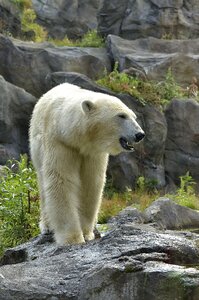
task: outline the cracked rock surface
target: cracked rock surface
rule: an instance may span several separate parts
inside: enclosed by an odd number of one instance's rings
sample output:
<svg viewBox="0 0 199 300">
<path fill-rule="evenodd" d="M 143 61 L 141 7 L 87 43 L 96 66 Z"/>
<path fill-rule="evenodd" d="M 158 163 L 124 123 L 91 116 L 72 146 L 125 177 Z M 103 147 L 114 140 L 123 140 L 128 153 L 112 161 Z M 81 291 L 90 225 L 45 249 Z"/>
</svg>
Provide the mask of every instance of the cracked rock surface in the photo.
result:
<svg viewBox="0 0 199 300">
<path fill-rule="evenodd" d="M 116 224 L 112 223 L 111 230 L 101 238 L 83 245 L 77 245 L 61 247 L 57 247 L 54 243 L 51 235 L 40 236 L 25 244 L 7 251 L 1 260 L 0 275 L 0 299 L 4 300 L 49 299 L 98 300 L 102 299 L 113 300 L 140 299 L 171 300 L 178 299 L 199 300 L 199 234 L 183 231 L 160 230 L 160 227 L 142 223 L 144 215 L 133 222 L 129 217 L 129 213 L 138 216 L 138 212 L 128 210 L 118 216 Z"/>
</svg>

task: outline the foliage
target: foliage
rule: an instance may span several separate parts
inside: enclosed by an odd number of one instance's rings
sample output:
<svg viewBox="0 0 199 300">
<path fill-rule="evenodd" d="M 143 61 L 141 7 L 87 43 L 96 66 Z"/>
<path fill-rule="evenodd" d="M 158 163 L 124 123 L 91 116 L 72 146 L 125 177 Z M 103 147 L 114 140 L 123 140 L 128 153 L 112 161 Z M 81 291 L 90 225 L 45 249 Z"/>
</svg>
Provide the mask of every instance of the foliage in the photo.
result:
<svg viewBox="0 0 199 300">
<path fill-rule="evenodd" d="M 32 1 L 30 0 L 11 0 L 12 4 L 13 2 L 22 12 L 24 9 L 28 9 L 32 7 Z"/>
<path fill-rule="evenodd" d="M 146 209 L 153 201 L 159 197 L 162 193 L 156 189 L 157 184 L 156 180 L 147 179 L 142 176 L 137 179 L 137 188 L 133 191 L 128 189 L 125 193 L 120 193 L 113 189 L 109 180 L 105 188 L 104 198 L 102 202 L 101 209 L 99 215 L 98 223 L 105 223 L 112 217 L 118 214 L 121 210 L 130 205 L 137 208 L 142 211 Z M 189 174 L 188 171 L 184 176 L 180 176 L 180 186 L 174 194 L 167 194 L 168 197 L 180 205 L 188 207 L 194 209 L 199 209 L 199 198 L 196 194 L 194 188 L 196 184 L 193 179 Z"/>
<path fill-rule="evenodd" d="M 136 77 L 127 74 L 122 72 L 122 73 L 118 71 L 118 63 L 116 63 L 113 71 L 108 75 L 105 71 L 105 76 L 97 81 L 97 83 L 110 89 L 117 93 L 123 92 L 128 93 L 138 99 L 143 105 L 149 103 L 158 106 L 163 106 L 175 97 L 181 97 L 181 98 L 186 96 L 186 94 L 175 81 L 170 68 L 169 67 L 168 71 L 166 75 L 165 81 L 158 83 L 152 81 L 146 80 L 142 80 Z"/>
<path fill-rule="evenodd" d="M 36 18 L 36 14 L 32 7 L 32 1 L 30 0 L 10 0 L 20 9 L 21 13 L 21 19 L 23 35 L 21 38 L 23 39 L 32 40 L 35 42 L 42 42 L 47 41 L 57 46 L 61 46 L 82 47 L 104 47 L 104 41 L 102 37 L 98 34 L 96 30 L 91 30 L 86 33 L 81 39 L 75 41 L 71 40 L 66 37 L 62 40 L 50 38 L 49 39 L 47 31 L 41 26 L 35 22 Z"/>
<path fill-rule="evenodd" d="M 170 197 L 180 205 L 181 205 L 194 209 L 199 209 L 199 199 L 195 192 L 195 188 L 194 188 L 196 184 L 191 175 L 190 175 L 188 171 L 185 175 L 181 176 L 180 177 L 180 187 L 179 187 L 174 195 L 169 195 Z"/>
<path fill-rule="evenodd" d="M 137 181 L 137 188 L 133 191 L 127 188 L 125 192 L 118 192 L 113 188 L 110 180 L 107 181 L 104 191 L 104 195 L 98 219 L 98 223 L 102 224 L 107 222 L 110 218 L 116 215 L 123 209 L 127 206 L 131 205 L 141 210 L 143 210 L 151 204 L 159 195 L 159 193 L 155 187 L 157 185 L 157 181 L 153 180 L 148 180 L 143 177 L 139 177 Z"/>
<path fill-rule="evenodd" d="M 74 41 L 69 39 L 66 37 L 63 39 L 62 40 L 54 39 L 49 38 L 48 41 L 57 46 L 61 46 L 80 47 L 104 47 L 104 42 L 103 38 L 99 35 L 98 34 L 96 30 L 91 30 L 93 31 L 88 31 L 82 38 L 82 39 Z"/>
<path fill-rule="evenodd" d="M 21 19 L 22 27 L 23 32 L 25 33 L 29 32 L 33 32 L 33 36 L 32 39 L 36 42 L 41 42 L 45 41 L 47 37 L 47 33 L 43 27 L 36 23 L 35 24 L 36 15 L 33 9 L 32 8 L 28 8 L 23 11 Z"/>
<path fill-rule="evenodd" d="M 101 207 L 98 218 L 98 223 L 101 224 L 107 223 L 108 219 L 109 219 L 113 216 L 117 215 L 120 211 L 126 207 L 128 202 L 127 203 L 126 195 L 118 193 L 114 193 L 111 199 L 107 199 L 105 198 L 103 199 Z"/>
<path fill-rule="evenodd" d="M 39 233 L 38 224 L 39 209 L 38 198 L 38 193 L 36 175 L 32 165 L 28 161 L 27 156 L 21 156 L 20 162 L 16 161 L 9 162 L 11 167 L 5 167 L 4 174 L 0 179 L 0 255 L 5 248 L 15 246 L 26 241 Z"/>
<path fill-rule="evenodd" d="M 13 161 L 9 162 L 9 167 L 5 166 L 4 173 L 0 179 L 0 255 L 2 254 L 5 248 L 13 247 L 28 240 L 39 233 L 38 223 L 39 221 L 39 198 L 37 184 L 36 174 L 32 165 L 31 162 L 28 162 L 27 156 L 21 156 L 20 161 Z M 157 182 L 154 180 L 148 180 L 142 176 L 137 179 L 137 188 L 133 191 L 129 189 L 122 193 L 117 192 L 112 186 L 111 181 L 108 179 L 104 192 L 104 196 L 99 214 L 98 223 L 103 224 L 107 222 L 109 218 L 116 215 L 127 206 L 131 205 L 141 210 L 143 210 L 150 205 L 153 201 L 159 197 L 160 193 L 156 189 Z M 189 173 L 184 174 L 186 175 L 180 177 L 180 186 L 174 195 L 166 195 L 181 205 L 187 206 L 194 209 L 199 209 L 199 200 L 195 193 L 194 187 L 195 183 Z"/>
<path fill-rule="evenodd" d="M 157 192 L 157 187 L 156 189 L 158 182 L 156 179 L 146 179 L 145 177 L 141 176 L 140 177 L 139 176 L 137 180 L 136 184 L 137 182 L 137 187 L 136 191 L 139 193 L 145 193 L 143 192 L 153 193 Z"/>
<path fill-rule="evenodd" d="M 170 68 L 169 67 L 166 76 L 165 81 L 160 84 L 158 84 L 159 91 L 162 99 L 165 99 L 165 101 L 169 100 L 169 101 L 176 97 L 178 97 L 182 98 L 186 96 L 187 96 L 185 92 L 176 82 L 174 78 L 172 73 L 172 69 Z"/>
<path fill-rule="evenodd" d="M 77 40 L 77 46 L 82 47 L 104 47 L 104 39 L 98 34 L 96 30 L 90 30 L 92 31 L 88 31 L 79 42 Z"/>
<path fill-rule="evenodd" d="M 171 32 L 167 33 L 164 33 L 161 37 L 161 39 L 166 40 L 170 40 L 175 39 L 175 38 Z"/>
</svg>

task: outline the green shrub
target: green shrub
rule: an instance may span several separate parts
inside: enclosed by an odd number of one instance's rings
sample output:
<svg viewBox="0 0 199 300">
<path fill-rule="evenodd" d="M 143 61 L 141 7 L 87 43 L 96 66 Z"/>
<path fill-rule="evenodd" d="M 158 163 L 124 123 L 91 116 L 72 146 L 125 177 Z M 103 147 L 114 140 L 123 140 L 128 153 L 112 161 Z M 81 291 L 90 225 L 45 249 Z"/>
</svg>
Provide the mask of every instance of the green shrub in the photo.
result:
<svg viewBox="0 0 199 300">
<path fill-rule="evenodd" d="M 163 106 L 173 99 L 174 97 L 178 97 L 182 98 L 187 96 L 185 92 L 181 88 L 175 81 L 170 68 L 169 68 L 164 81 L 159 83 L 153 81 L 145 80 L 145 81 L 138 78 L 118 71 L 118 63 L 116 63 L 113 71 L 109 74 L 105 73 L 104 77 L 98 80 L 97 83 L 110 89 L 117 93 L 123 93 L 121 92 L 127 93 L 138 99 L 144 106 L 147 103 L 152 104 L 156 106 Z"/>
<path fill-rule="evenodd" d="M 182 98 L 188 95 L 183 90 L 176 82 L 172 73 L 172 69 L 170 68 L 168 68 L 168 69 L 165 80 L 160 84 L 158 86 L 160 94 L 162 99 L 166 101 L 169 101 L 176 97 Z"/>
<path fill-rule="evenodd" d="M 11 167 L 5 167 L 4 174 L 0 179 L 0 255 L 3 251 L 6 248 L 15 246 L 28 240 L 39 233 L 38 224 L 39 209 L 38 194 L 36 175 L 32 165 L 28 163 L 27 156 L 21 156 L 21 160 L 9 162 Z M 16 168 L 16 172 L 12 170 Z"/>
<path fill-rule="evenodd" d="M 103 38 L 99 35 L 98 34 L 96 30 L 91 30 L 93 31 L 88 31 L 82 38 L 82 39 L 74 41 L 69 39 L 66 37 L 63 39 L 62 40 L 49 38 L 48 41 L 53 44 L 57 46 L 61 46 L 78 47 L 104 47 L 105 45 Z"/>
<path fill-rule="evenodd" d="M 33 9 L 31 8 L 29 8 L 24 10 L 21 17 L 22 29 L 24 33 L 31 32 L 33 32 L 33 36 L 32 39 L 36 42 L 43 42 L 46 40 L 47 36 L 47 32 L 43 27 L 36 23 L 35 24 L 36 15 Z"/>
<path fill-rule="evenodd" d="M 11 0 L 12 4 L 13 3 L 22 11 L 25 9 L 31 8 L 32 6 L 32 1 L 30 0 Z"/>
<path fill-rule="evenodd" d="M 185 175 L 181 176 L 180 177 L 180 187 L 179 187 L 174 195 L 169 195 L 172 199 L 180 205 L 188 207 L 194 209 L 199 209 L 199 199 L 195 192 L 195 187 L 196 183 L 190 175 L 188 171 Z"/>
<path fill-rule="evenodd" d="M 76 42 L 76 45 L 80 47 L 103 47 L 105 46 L 104 39 L 98 34 L 96 30 L 91 30 L 86 33 L 81 40 Z"/>
</svg>

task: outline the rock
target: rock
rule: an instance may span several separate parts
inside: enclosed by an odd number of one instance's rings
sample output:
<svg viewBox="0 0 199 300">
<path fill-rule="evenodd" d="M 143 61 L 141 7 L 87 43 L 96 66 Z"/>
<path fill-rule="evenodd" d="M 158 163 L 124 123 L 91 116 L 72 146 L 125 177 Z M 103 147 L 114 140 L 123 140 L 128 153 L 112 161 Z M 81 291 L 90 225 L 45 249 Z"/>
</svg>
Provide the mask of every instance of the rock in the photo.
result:
<svg viewBox="0 0 199 300">
<path fill-rule="evenodd" d="M 100 86 L 93 82 L 87 77 L 84 75 L 72 72 L 55 72 L 46 77 L 46 85 L 51 88 L 58 84 L 65 82 L 68 82 L 93 91 L 105 93 L 117 96 L 131 109 L 136 113 L 139 122 L 141 126 L 146 132 L 146 136 L 143 143 L 139 144 L 136 148 L 136 151 L 132 153 L 123 153 L 114 157 L 110 157 L 108 170 L 108 174 L 112 177 L 113 186 L 122 192 L 126 187 L 131 188 L 135 188 L 137 179 L 140 176 L 144 176 L 150 183 L 159 188 L 165 186 L 165 177 L 163 161 L 164 150 L 167 131 L 167 126 L 164 114 L 154 107 L 147 105 L 143 106 L 141 103 L 131 96 L 126 94 L 116 94 L 111 91 Z"/>
<path fill-rule="evenodd" d="M 179 185 L 179 176 L 185 175 L 189 171 L 194 180 L 199 184 L 199 175 L 198 171 L 199 167 L 199 159 L 198 155 L 199 143 L 199 105 L 197 101 L 191 100 L 179 100 L 177 99 L 172 101 L 165 111 L 165 115 L 167 120 L 168 128 L 168 132 L 165 149 L 165 170 L 169 181 Z"/>
<path fill-rule="evenodd" d="M 115 62 L 119 62 L 119 70 L 134 68 L 145 74 L 149 80 L 155 80 L 160 81 L 165 79 L 169 67 L 172 67 L 172 74 L 177 82 L 185 86 L 191 83 L 193 77 L 199 78 L 199 63 L 197 54 L 199 50 L 199 39 L 191 40 L 163 40 L 150 37 L 132 41 L 123 39 L 117 36 L 109 35 L 107 39 L 109 53 Z"/>
<path fill-rule="evenodd" d="M 75 72 L 55 72 L 47 75 L 45 80 L 46 84 L 46 89 L 48 89 L 48 90 L 62 83 L 67 82 L 76 85 L 80 86 L 82 88 L 90 90 L 97 92 L 106 93 L 113 95 L 114 95 L 114 93 L 107 89 L 102 87 L 97 84 L 92 80 L 88 77 L 86 75 Z"/>
<path fill-rule="evenodd" d="M 145 222 L 145 215 L 137 209 L 133 207 L 129 206 L 124 209 L 117 215 L 116 216 L 109 219 L 108 224 L 114 224 L 114 226 L 123 224 L 128 223 L 136 223 L 141 224 Z"/>
<path fill-rule="evenodd" d="M 198 299 L 199 289 L 199 271 L 196 267 L 199 263 L 199 250 L 197 246 L 198 234 L 190 233 L 189 237 L 176 234 L 176 236 L 162 231 L 157 231 L 153 228 L 147 228 L 143 225 L 125 223 L 106 234 L 103 238 L 81 245 L 58 247 L 50 241 L 42 242 L 40 236 L 27 243 L 14 248 L 6 254 L 6 259 L 2 258 L 0 270 L 0 300 L 21 300 L 32 299 L 37 300 L 46 299 L 101 300 L 142 299 L 167 300 L 184 299 L 189 300 Z M 21 262 L 17 258 L 21 250 L 23 258 Z"/>
<path fill-rule="evenodd" d="M 154 223 L 158 224 L 160 228 L 168 229 L 172 229 L 195 228 L 199 228 L 199 212 L 183 206 L 177 204 L 168 198 L 161 197 L 155 201 L 144 211 L 145 221 L 147 223 Z"/>
<path fill-rule="evenodd" d="M 57 1 L 51 0 L 47 2 L 39 0 L 32 0 L 33 7 L 37 15 L 37 19 L 40 24 L 46 28 L 50 36 L 54 38 L 62 39 L 66 36 L 72 39 L 77 39 L 82 37 L 88 30 L 92 30 L 97 28 L 97 13 L 100 2 L 100 0 L 80 0 L 76 1 L 62 0 L 63 1 L 55 0 Z"/>
<path fill-rule="evenodd" d="M 21 24 L 19 11 L 16 6 L 11 2 L 13 1 L 0 0 L 0 33 L 1 33 L 14 36 L 15 37 L 20 36 L 21 34 Z"/>
<path fill-rule="evenodd" d="M 48 43 L 39 44 L 31 42 L 24 42 L 17 40 L 11 40 L 8 38 L 0 35 L 0 61 L 2 62 L 0 65 L 0 74 L 8 81 L 18 86 L 23 88 L 28 92 L 39 98 L 46 91 L 45 86 L 45 79 L 48 74 L 59 71 L 75 71 L 89 76 L 91 79 L 96 79 L 103 75 L 105 68 L 110 71 L 110 62 L 108 58 L 106 50 L 103 48 L 89 48 L 67 47 L 56 47 Z"/>
<path fill-rule="evenodd" d="M 24 90 L 13 85 L 4 80 L 4 78 L 0 75 L 0 91 L 1 89 L 0 98 L 0 165 L 5 164 L 8 159 L 14 158 L 19 159 L 20 154 L 28 153 L 28 135 L 29 121 L 32 111 L 37 99 L 28 93 Z"/>
<path fill-rule="evenodd" d="M 157 0 L 126 0 L 122 1 L 116 0 L 111 1 L 103 0 L 98 13 L 98 29 L 100 33 L 106 36 L 109 34 L 113 34 L 118 35 L 126 39 L 136 39 L 151 36 L 159 38 L 175 38 L 179 39 L 184 38 L 192 39 L 198 37 L 199 25 L 198 19 L 199 9 L 199 5 L 198 1 L 192 0 L 178 1 L 168 0 L 159 1 Z"/>
<path fill-rule="evenodd" d="M 3 265 L 11 264 L 15 264 L 20 263 L 26 261 L 28 257 L 27 258 L 27 253 L 25 249 L 18 249 L 20 250 L 14 249 L 7 249 L 4 254 L 2 258 L 0 260 L 0 266 Z"/>
</svg>

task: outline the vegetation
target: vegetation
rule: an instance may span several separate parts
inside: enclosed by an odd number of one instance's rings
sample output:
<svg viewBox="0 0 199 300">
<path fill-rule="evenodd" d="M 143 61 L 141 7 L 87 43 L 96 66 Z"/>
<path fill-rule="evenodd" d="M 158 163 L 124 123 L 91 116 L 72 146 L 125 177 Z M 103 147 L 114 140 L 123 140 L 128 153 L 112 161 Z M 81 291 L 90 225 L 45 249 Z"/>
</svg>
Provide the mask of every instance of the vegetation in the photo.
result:
<svg viewBox="0 0 199 300">
<path fill-rule="evenodd" d="M 32 40 L 33 40 L 36 42 L 42 42 L 46 40 L 47 36 L 47 32 L 43 27 L 36 23 L 35 24 L 36 15 L 33 9 L 31 8 L 27 8 L 29 9 L 24 10 L 22 14 L 21 21 L 22 25 L 22 29 L 24 33 L 25 36 L 28 36 L 29 33 L 31 33 L 30 35 Z"/>
<path fill-rule="evenodd" d="M 35 170 L 30 162 L 28 162 L 27 156 L 21 156 L 20 161 L 10 161 L 8 166 L 5 167 L 0 179 L 0 257 L 6 248 L 12 247 L 24 242 L 35 236 L 39 233 L 38 222 L 39 224 L 39 197 Z M 126 192 L 122 193 L 117 192 L 112 186 L 110 181 L 108 181 L 105 190 L 98 221 L 101 224 L 106 223 L 109 218 L 116 215 L 127 206 L 131 205 L 143 211 L 147 207 L 156 199 L 160 196 L 160 191 L 157 191 L 156 186 L 157 182 L 153 180 L 148 180 L 143 177 L 139 177 L 137 181 L 137 188 L 133 191 L 128 189 Z M 199 209 L 199 199 L 194 190 L 195 182 L 187 172 L 185 175 L 180 177 L 180 185 L 175 194 L 169 195 L 165 195 L 167 196 L 179 204 L 195 209 Z"/>
<path fill-rule="evenodd" d="M 26 241 L 39 233 L 38 227 L 39 209 L 38 193 L 36 175 L 31 163 L 28 163 L 28 160 L 26 156 L 22 156 L 20 162 L 16 161 L 9 162 L 10 167 L 6 166 L 0 179 L 0 255 L 5 248 L 15 246 Z"/>
<path fill-rule="evenodd" d="M 19 38 L 26 39 L 30 39 L 34 41 L 35 42 L 42 42 L 46 40 L 47 38 L 47 31 L 41 26 L 35 22 L 36 18 L 36 14 L 33 8 L 32 7 L 32 1 L 30 0 L 12 0 L 12 2 L 20 9 L 21 15 L 21 19 L 22 29 L 23 35 Z"/>
<path fill-rule="evenodd" d="M 13 3 L 20 9 L 21 13 L 21 19 L 23 35 L 20 39 L 31 40 L 35 42 L 44 42 L 46 41 L 51 43 L 57 46 L 83 47 L 104 47 L 104 42 L 103 38 L 99 35 L 98 34 L 96 30 L 92 30 L 87 32 L 81 39 L 77 40 L 71 40 L 66 37 L 63 39 L 57 39 L 49 38 L 48 36 L 48 32 L 41 26 L 37 23 L 36 22 L 36 14 L 32 6 L 32 1 L 30 0 L 12 0 Z"/>
<path fill-rule="evenodd" d="M 13 3 L 22 11 L 26 9 L 28 9 L 32 7 L 32 1 L 30 0 L 11 0 L 12 4 Z"/>
<path fill-rule="evenodd" d="M 199 209 L 199 199 L 195 192 L 195 188 L 194 188 L 196 184 L 192 177 L 192 175 L 191 177 L 188 171 L 184 176 L 180 176 L 180 187 L 179 187 L 174 195 L 168 195 L 168 196 L 180 205 L 181 205 L 194 209 Z"/>
<path fill-rule="evenodd" d="M 110 89 L 117 93 L 121 93 L 122 92 L 127 93 L 138 99 L 144 106 L 147 103 L 152 104 L 158 106 L 163 106 L 176 97 L 182 98 L 187 97 L 187 91 L 182 89 L 176 82 L 172 74 L 171 68 L 169 68 L 164 81 L 159 83 L 152 81 L 146 80 L 142 80 L 135 76 L 131 76 L 123 72 L 118 72 L 118 63 L 116 63 L 113 71 L 109 74 L 105 73 L 105 76 L 97 81 L 97 83 Z"/>
<path fill-rule="evenodd" d="M 91 30 L 93 31 L 88 31 L 81 39 L 74 41 L 75 40 L 71 40 L 66 37 L 63 39 L 62 40 L 54 39 L 49 38 L 48 41 L 57 46 L 61 46 L 80 47 L 103 47 L 105 46 L 104 39 L 98 34 L 96 30 Z"/>
<path fill-rule="evenodd" d="M 100 224 L 106 223 L 109 218 L 114 216 L 127 206 L 132 206 L 137 208 L 142 211 L 148 207 L 151 203 L 159 197 L 164 194 L 163 191 L 159 191 L 156 189 L 157 183 L 155 180 L 151 180 L 143 178 L 142 176 L 137 179 L 137 187 L 134 191 L 128 190 L 123 193 L 119 193 L 112 188 L 109 181 L 105 189 L 104 198 L 102 203 L 98 221 Z M 172 194 L 167 194 L 163 196 L 170 198 L 178 204 L 184 206 L 194 209 L 199 209 L 199 198 L 196 193 L 194 188 L 196 184 L 193 179 L 189 174 L 188 171 L 184 176 L 180 176 L 180 185 L 176 192 Z"/>
<path fill-rule="evenodd" d="M 128 206 L 132 205 L 132 206 L 137 208 L 142 211 L 152 203 L 156 199 L 160 196 L 159 190 L 157 192 L 156 186 L 157 182 L 154 180 L 148 180 L 143 177 L 139 177 L 137 180 L 137 187 L 134 191 L 128 188 L 125 192 L 119 192 L 115 190 L 112 186 L 110 181 L 108 180 L 105 188 L 104 195 L 98 219 L 98 223 L 102 224 L 107 222 L 110 218 L 116 215 L 123 209 Z"/>
</svg>

